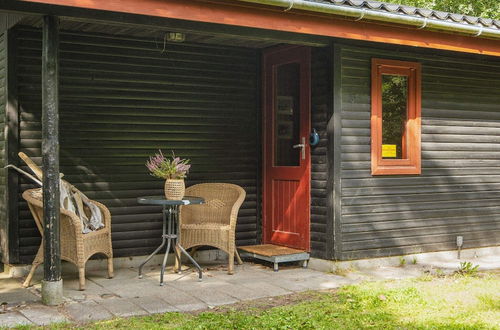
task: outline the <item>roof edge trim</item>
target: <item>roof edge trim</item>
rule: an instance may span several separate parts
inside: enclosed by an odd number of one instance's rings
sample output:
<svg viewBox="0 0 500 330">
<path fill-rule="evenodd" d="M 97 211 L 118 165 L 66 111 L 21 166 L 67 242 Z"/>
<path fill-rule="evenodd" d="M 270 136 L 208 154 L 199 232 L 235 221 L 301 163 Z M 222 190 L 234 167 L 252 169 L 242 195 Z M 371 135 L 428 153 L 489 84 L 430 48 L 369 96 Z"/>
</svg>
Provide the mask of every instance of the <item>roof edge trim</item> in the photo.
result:
<svg viewBox="0 0 500 330">
<path fill-rule="evenodd" d="M 386 12 L 382 12 L 360 8 L 349 7 L 303 0 L 236 0 L 242 2 L 281 7 L 286 11 L 290 10 L 291 8 L 320 13 L 352 17 L 357 20 L 361 19 L 385 22 L 407 25 L 419 29 L 428 29 L 465 34 L 469 36 L 494 39 L 500 39 L 500 30 L 490 28 L 482 26 L 461 24 L 461 23 L 443 21 L 404 15 Z"/>
</svg>

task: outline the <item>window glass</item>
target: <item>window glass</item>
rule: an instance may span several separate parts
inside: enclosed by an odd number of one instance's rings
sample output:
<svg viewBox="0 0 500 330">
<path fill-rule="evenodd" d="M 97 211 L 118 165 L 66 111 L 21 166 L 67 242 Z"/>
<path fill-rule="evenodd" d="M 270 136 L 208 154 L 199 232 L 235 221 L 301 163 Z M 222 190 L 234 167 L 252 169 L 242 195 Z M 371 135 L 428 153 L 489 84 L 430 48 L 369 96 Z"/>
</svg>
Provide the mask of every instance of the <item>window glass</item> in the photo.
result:
<svg viewBox="0 0 500 330">
<path fill-rule="evenodd" d="M 408 92 L 408 77 L 401 75 L 392 75 L 384 74 L 382 77 L 382 158 L 387 159 L 406 159 L 404 144 L 407 116 Z"/>
<path fill-rule="evenodd" d="M 299 63 L 288 63 L 277 67 L 276 74 L 276 93 L 274 103 L 275 104 L 274 115 L 275 126 L 274 131 L 274 166 L 300 166 L 300 149 L 294 149 L 293 145 L 299 143 L 300 115 L 300 111 L 299 107 L 300 103 L 300 67 Z"/>
<path fill-rule="evenodd" d="M 372 175 L 392 175 L 421 174 L 421 64 L 413 62 L 373 58 L 372 63 L 371 124 L 371 165 Z"/>
</svg>

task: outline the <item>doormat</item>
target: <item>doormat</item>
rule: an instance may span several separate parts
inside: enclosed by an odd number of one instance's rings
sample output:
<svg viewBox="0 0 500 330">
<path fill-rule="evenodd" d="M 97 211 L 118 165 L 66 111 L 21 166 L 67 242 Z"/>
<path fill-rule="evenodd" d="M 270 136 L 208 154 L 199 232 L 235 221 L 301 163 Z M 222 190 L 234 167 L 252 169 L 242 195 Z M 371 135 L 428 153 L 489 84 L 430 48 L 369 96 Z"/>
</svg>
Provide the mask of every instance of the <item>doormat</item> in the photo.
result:
<svg viewBox="0 0 500 330">
<path fill-rule="evenodd" d="M 255 259 L 267 261 L 272 262 L 274 267 L 274 271 L 279 271 L 279 263 L 287 262 L 302 261 L 302 266 L 305 268 L 310 257 L 310 254 L 302 250 L 295 249 L 287 247 L 270 244 L 264 244 L 260 245 L 241 246 L 237 248 L 241 251 L 240 255 L 243 257 L 250 257 Z"/>
</svg>

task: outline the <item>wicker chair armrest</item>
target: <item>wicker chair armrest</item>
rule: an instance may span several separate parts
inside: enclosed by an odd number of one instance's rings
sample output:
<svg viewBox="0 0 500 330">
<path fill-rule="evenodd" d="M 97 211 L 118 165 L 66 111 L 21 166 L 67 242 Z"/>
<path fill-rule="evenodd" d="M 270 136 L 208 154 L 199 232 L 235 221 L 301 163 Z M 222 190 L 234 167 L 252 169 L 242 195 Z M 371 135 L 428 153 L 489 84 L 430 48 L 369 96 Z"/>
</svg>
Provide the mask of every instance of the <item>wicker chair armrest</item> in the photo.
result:
<svg viewBox="0 0 500 330">
<path fill-rule="evenodd" d="M 230 219 L 230 225 L 233 230 L 236 227 L 238 212 L 246 197 L 246 192 L 243 188 L 239 187 L 238 187 L 240 191 L 238 198 L 234 204 L 231 210 Z"/>
<path fill-rule="evenodd" d="M 74 213 L 69 211 L 62 208 L 60 208 L 60 212 L 61 216 L 65 216 L 70 220 L 69 222 L 74 229 L 74 230 L 77 235 L 77 237 L 82 234 L 83 229 L 81 221 L 79 217 Z M 61 226 L 65 226 L 65 223 L 61 222 Z"/>
<path fill-rule="evenodd" d="M 80 218 L 74 213 L 65 209 L 60 208 L 60 214 L 67 217 L 70 221 L 70 225 L 72 225 L 75 230 L 76 234 L 82 234 L 83 230 L 82 224 Z M 111 216 L 109 211 L 106 206 L 96 201 L 90 201 L 100 208 L 103 214 L 104 218 L 105 228 L 111 228 Z M 23 193 L 23 198 L 30 204 L 38 208 L 43 209 L 43 204 L 42 200 L 37 199 L 30 196 L 29 189 Z M 65 225 L 64 223 L 60 225 Z"/>
<path fill-rule="evenodd" d="M 195 222 L 195 220 L 193 218 L 193 213 L 191 209 L 193 206 L 189 206 L 185 207 L 186 206 L 180 206 L 179 209 L 179 220 L 180 224 L 190 224 Z"/>
<path fill-rule="evenodd" d="M 111 229 L 111 214 L 108 208 L 103 204 L 94 200 L 90 200 L 90 202 L 96 205 L 101 211 L 104 218 L 104 222 L 105 228 Z"/>
<path fill-rule="evenodd" d="M 80 220 L 76 214 L 67 210 L 60 208 L 60 214 L 70 219 L 69 224 L 74 228 L 76 232 L 82 232 L 82 226 Z M 35 209 L 43 210 L 43 201 L 39 199 L 32 197 L 30 193 L 36 189 L 30 189 L 25 191 L 22 195 L 29 205 L 30 203 Z M 40 215 L 42 218 L 43 211 L 40 211 Z M 44 219 L 39 219 L 42 221 Z"/>
</svg>

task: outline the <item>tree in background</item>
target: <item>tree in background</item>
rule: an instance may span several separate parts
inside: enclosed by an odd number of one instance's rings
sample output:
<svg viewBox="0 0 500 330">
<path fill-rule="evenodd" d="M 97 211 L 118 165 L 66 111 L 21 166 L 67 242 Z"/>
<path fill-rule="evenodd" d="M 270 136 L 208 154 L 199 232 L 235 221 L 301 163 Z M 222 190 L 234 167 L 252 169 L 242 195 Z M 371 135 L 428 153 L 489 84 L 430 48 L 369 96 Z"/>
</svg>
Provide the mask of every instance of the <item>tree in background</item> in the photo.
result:
<svg viewBox="0 0 500 330">
<path fill-rule="evenodd" d="M 496 19 L 500 19 L 500 0 L 387 0 L 390 2 L 412 6 L 421 8 L 425 8 L 448 12 L 464 14 L 472 16 L 476 16 Z"/>
</svg>

